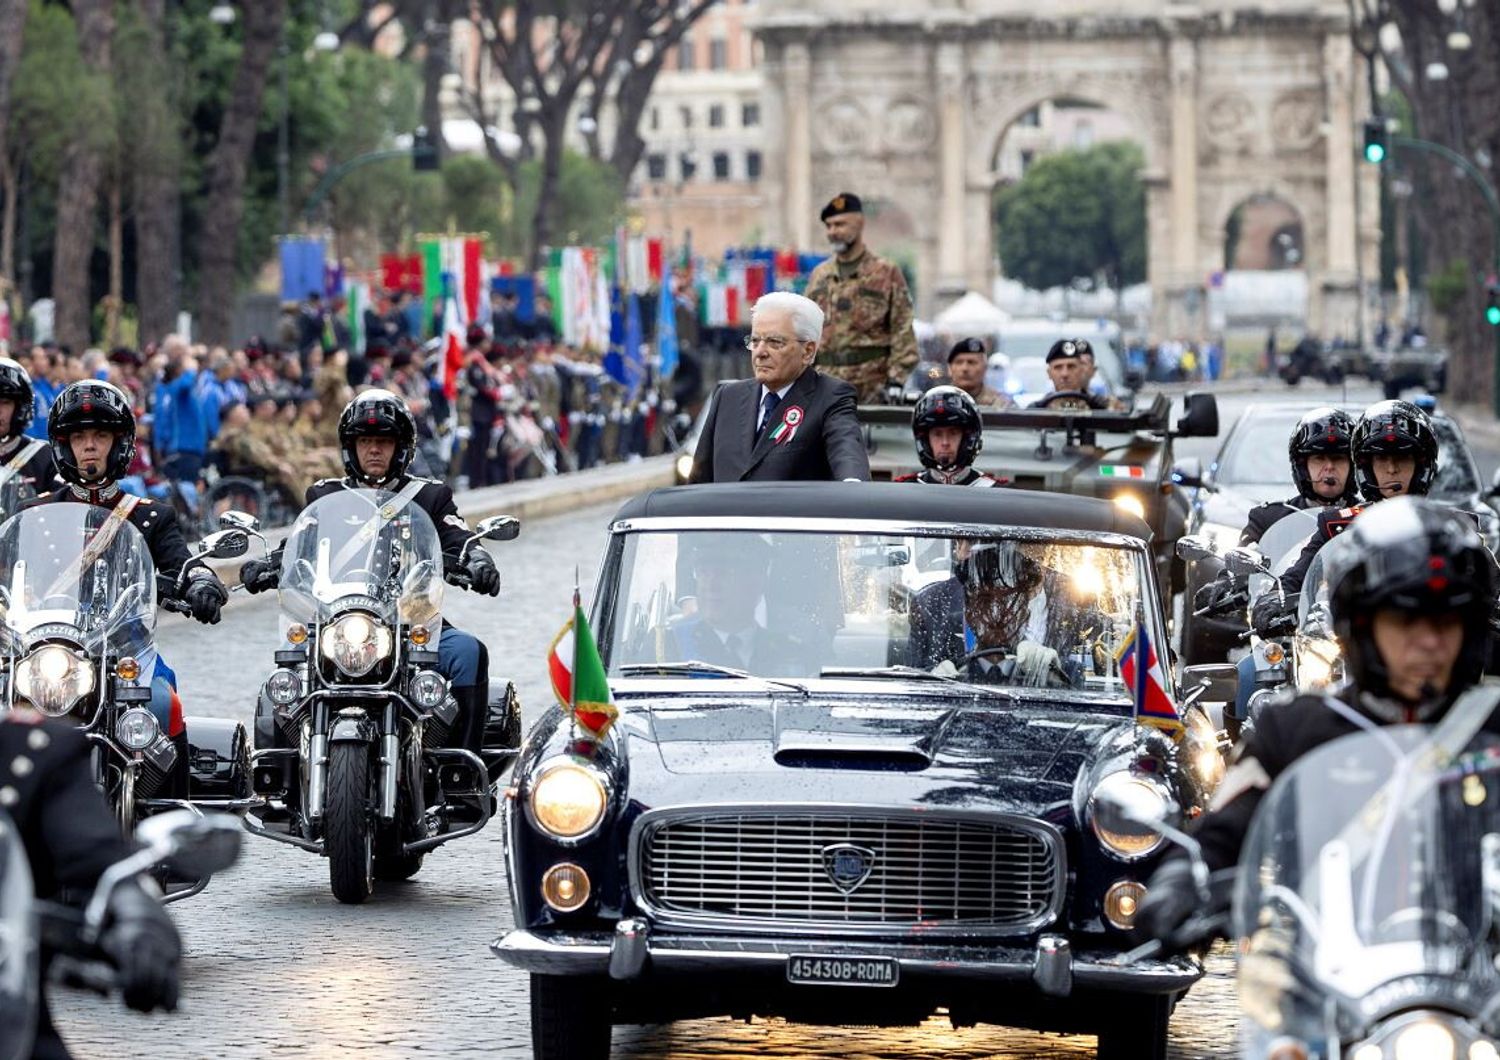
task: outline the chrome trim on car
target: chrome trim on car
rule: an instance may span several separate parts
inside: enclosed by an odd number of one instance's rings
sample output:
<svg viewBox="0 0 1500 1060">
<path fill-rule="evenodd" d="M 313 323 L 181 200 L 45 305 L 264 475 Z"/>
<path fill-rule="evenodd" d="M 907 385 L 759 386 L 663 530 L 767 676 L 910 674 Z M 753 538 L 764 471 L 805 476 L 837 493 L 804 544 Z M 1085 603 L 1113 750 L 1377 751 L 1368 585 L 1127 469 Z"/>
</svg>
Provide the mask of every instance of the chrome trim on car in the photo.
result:
<svg viewBox="0 0 1500 1060">
<path fill-rule="evenodd" d="M 616 521 L 609 527 L 612 534 L 647 532 L 719 530 L 806 532 L 857 535 L 994 537 L 1001 536 L 1017 540 L 1033 540 L 1054 543 L 1126 548 L 1149 554 L 1149 541 L 1138 537 L 1109 531 L 1011 526 L 1001 523 L 976 523 L 912 522 L 878 519 L 842 519 L 803 517 L 768 517 L 704 516 L 678 517 L 654 516 Z"/>
<path fill-rule="evenodd" d="M 650 810 L 633 823 L 626 854 L 632 899 L 654 924 L 715 932 L 727 931 L 795 935 L 891 936 L 919 930 L 924 937 L 990 938 L 1027 936 L 1056 921 L 1063 911 L 1067 877 L 1066 845 L 1061 830 L 1047 821 L 1015 814 L 972 812 L 935 812 L 925 807 L 876 807 L 854 804 L 712 804 Z M 937 923 L 923 916 L 874 921 L 828 916 L 800 919 L 687 912 L 663 906 L 650 893 L 644 876 L 648 840 L 668 825 L 688 821 L 738 817 L 850 818 L 865 824 L 891 822 L 917 826 L 961 824 L 1013 831 L 1040 841 L 1052 863 L 1044 881 L 1047 893 L 1038 912 L 1023 919 L 998 923 L 978 920 Z"/>
</svg>

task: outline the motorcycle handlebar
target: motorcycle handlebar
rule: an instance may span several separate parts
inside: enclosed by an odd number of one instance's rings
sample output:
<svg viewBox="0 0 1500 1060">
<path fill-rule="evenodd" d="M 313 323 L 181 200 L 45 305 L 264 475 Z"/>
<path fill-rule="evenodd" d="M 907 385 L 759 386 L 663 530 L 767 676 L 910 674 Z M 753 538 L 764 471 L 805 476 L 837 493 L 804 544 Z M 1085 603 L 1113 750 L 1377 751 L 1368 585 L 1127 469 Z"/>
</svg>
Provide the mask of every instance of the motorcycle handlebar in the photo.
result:
<svg viewBox="0 0 1500 1060">
<path fill-rule="evenodd" d="M 160 599 L 160 607 L 164 610 L 183 615 L 192 615 L 192 608 L 186 603 L 173 597 L 168 597 Z"/>
</svg>

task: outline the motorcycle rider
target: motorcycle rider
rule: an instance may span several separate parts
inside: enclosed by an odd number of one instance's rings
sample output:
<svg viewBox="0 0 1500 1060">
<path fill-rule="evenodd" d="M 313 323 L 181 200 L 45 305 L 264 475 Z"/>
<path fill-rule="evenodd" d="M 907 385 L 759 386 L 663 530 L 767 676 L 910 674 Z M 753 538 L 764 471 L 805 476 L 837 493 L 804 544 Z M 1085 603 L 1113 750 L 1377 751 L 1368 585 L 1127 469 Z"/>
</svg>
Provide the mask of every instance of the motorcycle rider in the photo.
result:
<svg viewBox="0 0 1500 1060">
<path fill-rule="evenodd" d="M 0 807 L 16 825 L 30 865 L 37 899 L 55 902 L 64 890 L 76 895 L 91 893 L 105 869 L 132 853 L 118 823 L 92 779 L 89 742 L 76 728 L 27 710 L 14 710 L 0 716 Z M 127 1006 L 143 1012 L 177 1008 L 181 946 L 176 929 L 156 898 L 147 892 L 150 883 L 127 882 L 113 890 L 100 946 L 115 968 Z M 52 1025 L 45 987 L 39 992 L 36 1035 L 31 1055 L 38 1060 L 68 1060 L 70 1053 Z"/>
<path fill-rule="evenodd" d="M 983 425 L 977 405 L 969 394 L 956 386 L 944 385 L 929 389 L 913 407 L 912 427 L 918 457 L 924 467 L 923 471 L 896 477 L 894 481 L 986 487 L 1002 486 L 1002 481 L 971 466 L 983 446 Z"/>
<path fill-rule="evenodd" d="M 50 449 L 45 441 L 24 436 L 32 421 L 35 413 L 33 388 L 29 375 L 21 364 L 8 357 L 0 357 L 0 476 L 7 472 L 18 474 L 26 484 L 39 491 L 51 489 L 56 477 L 56 468 Z"/>
<path fill-rule="evenodd" d="M 1425 496 L 1431 489 L 1437 473 L 1439 443 L 1428 416 L 1412 403 L 1401 400 L 1388 400 L 1375 403 L 1364 412 L 1351 435 L 1350 448 L 1355 486 L 1364 503 L 1340 508 L 1328 507 L 1319 513 L 1318 524 L 1297 560 L 1280 578 L 1280 592 L 1267 592 L 1257 601 L 1251 621 L 1257 630 L 1268 631 L 1285 624 L 1288 609 L 1295 610 L 1297 597 L 1317 554 L 1326 543 L 1345 531 L 1366 508 L 1384 499 L 1400 495 Z"/>
<path fill-rule="evenodd" d="M 451 488 L 444 483 L 407 474 L 417 448 L 417 424 L 403 400 L 389 390 L 371 389 L 356 396 L 343 410 L 338 423 L 338 439 L 345 472 L 343 479 L 323 479 L 306 490 L 306 505 L 340 490 L 379 490 L 409 496 L 411 503 L 429 514 L 442 543 L 450 573 L 457 570 L 466 574 L 474 591 L 494 597 L 500 593 L 500 575 L 488 551 L 476 542 L 460 562 L 460 554 L 471 533 L 457 510 Z M 481 745 L 488 700 L 488 652 L 479 640 L 444 620 L 438 646 L 440 672 L 450 680 L 452 694 L 463 715 L 452 731 L 461 746 L 478 753 Z M 278 550 L 264 558 L 247 562 L 239 574 L 248 592 L 257 593 L 278 587 L 282 559 Z"/>
<path fill-rule="evenodd" d="M 1288 441 L 1289 462 L 1297 494 L 1285 500 L 1268 502 L 1252 508 L 1240 539 L 1240 545 L 1258 543 L 1269 528 L 1283 518 L 1297 511 L 1316 508 L 1343 507 L 1353 503 L 1356 497 L 1350 454 L 1351 437 L 1357 424 L 1347 412 L 1327 406 L 1308 411 L 1298 421 Z"/>
<path fill-rule="evenodd" d="M 47 425 L 52 457 L 64 486 L 36 498 L 35 504 L 84 503 L 100 506 L 124 517 L 143 535 L 158 576 L 158 597 L 185 602 L 195 619 L 206 624 L 218 623 L 229 592 L 212 570 L 196 565 L 179 588 L 180 572 L 191 556 L 172 506 L 123 492 L 118 481 L 127 474 L 136 448 L 136 422 L 129 398 L 117 386 L 100 380 L 79 380 L 64 387 L 53 404 Z M 150 708 L 178 751 L 170 780 L 168 797 L 186 797 L 189 751 L 175 673 L 157 653 L 152 673 Z"/>
<path fill-rule="evenodd" d="M 1329 605 L 1335 632 L 1344 650 L 1347 681 L 1328 691 L 1287 697 L 1266 707 L 1194 831 L 1210 871 L 1234 867 L 1257 806 L 1278 775 L 1302 755 L 1343 735 L 1384 725 L 1439 722 L 1460 694 L 1480 681 L 1488 657 L 1490 608 L 1498 588 L 1495 565 L 1471 521 L 1460 511 L 1412 496 L 1376 506 L 1354 522 L 1337 548 L 1328 554 Z M 1179 850 L 1168 856 L 1151 878 L 1135 924 L 1139 935 L 1168 941 L 1200 907 L 1187 854 Z M 1485 723 L 1486 732 L 1500 731 L 1500 720 L 1493 716 Z"/>
</svg>

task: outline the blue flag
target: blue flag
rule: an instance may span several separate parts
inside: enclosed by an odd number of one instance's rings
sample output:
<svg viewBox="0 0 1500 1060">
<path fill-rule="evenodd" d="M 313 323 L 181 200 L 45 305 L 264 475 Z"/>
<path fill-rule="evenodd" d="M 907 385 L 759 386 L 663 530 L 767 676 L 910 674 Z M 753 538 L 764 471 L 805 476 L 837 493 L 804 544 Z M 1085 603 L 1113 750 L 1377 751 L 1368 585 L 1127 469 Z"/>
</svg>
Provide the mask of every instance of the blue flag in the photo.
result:
<svg viewBox="0 0 1500 1060">
<path fill-rule="evenodd" d="M 311 293 L 323 294 L 325 290 L 325 243 L 321 238 L 285 237 L 280 240 L 281 288 L 281 298 L 283 302 L 301 302 Z"/>
<path fill-rule="evenodd" d="M 670 378 L 678 365 L 680 353 L 675 323 L 675 303 L 670 290 L 670 284 L 664 281 L 661 287 L 658 300 L 656 342 L 659 361 L 659 379 Z"/>
</svg>

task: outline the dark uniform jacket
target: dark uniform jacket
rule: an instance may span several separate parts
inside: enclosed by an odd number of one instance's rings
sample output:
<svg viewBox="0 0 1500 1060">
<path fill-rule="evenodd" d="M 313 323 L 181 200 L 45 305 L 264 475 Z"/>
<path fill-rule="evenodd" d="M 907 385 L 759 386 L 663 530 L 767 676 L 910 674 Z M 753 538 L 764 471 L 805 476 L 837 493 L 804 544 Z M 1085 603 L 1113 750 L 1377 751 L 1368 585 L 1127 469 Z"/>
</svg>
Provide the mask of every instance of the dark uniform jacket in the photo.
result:
<svg viewBox="0 0 1500 1060">
<path fill-rule="evenodd" d="M 757 421 L 760 413 L 761 385 L 755 378 L 722 384 L 716 392 L 695 453 L 689 483 L 707 482 L 870 479 L 868 453 L 856 415 L 855 390 L 849 384 L 808 367 L 794 383 L 770 415 L 769 422 L 757 438 Z"/>
<path fill-rule="evenodd" d="M 175 581 L 184 564 L 192 557 L 173 508 L 150 499 L 137 499 L 137 503 L 127 519 L 144 536 L 157 573 Z M 86 497 L 69 485 L 36 497 L 34 504 L 69 503 L 94 503 L 112 509 L 126 495 L 116 487 L 106 491 L 92 491 Z M 196 568 L 204 572 L 202 576 L 213 576 L 206 568 Z M 97 501 L 88 498 L 98 496 Z"/>
<path fill-rule="evenodd" d="M 50 490 L 57 485 L 56 467 L 50 446 L 44 442 L 17 470 L 20 478 L 37 494 Z M 0 443 L 0 469 L 7 467 L 14 456 L 35 439 L 24 436 Z"/>
<path fill-rule="evenodd" d="M 436 527 L 444 553 L 450 561 L 456 559 L 471 533 L 467 524 L 458 513 L 451 488 L 442 482 L 404 475 L 392 483 L 379 488 L 392 493 L 400 493 L 413 481 L 422 481 L 422 487 L 412 500 L 413 504 L 428 514 Z M 308 488 L 304 505 L 310 505 L 318 499 L 343 490 L 369 488 L 345 478 L 331 478 L 318 481 Z"/>
<path fill-rule="evenodd" d="M 1248 513 L 1246 525 L 1241 533 L 1239 545 L 1257 544 L 1271 527 L 1282 519 L 1299 511 L 1306 510 L 1314 506 L 1308 499 L 1299 494 L 1289 499 L 1264 503 L 1253 507 Z"/>
<path fill-rule="evenodd" d="M 934 470 L 924 468 L 923 471 L 900 476 L 893 479 L 894 482 L 983 487 L 997 487 L 1009 482 L 971 467 L 965 469 L 963 473 L 950 482 L 943 479 Z"/>
<path fill-rule="evenodd" d="M 1301 756 L 1326 743 L 1361 729 L 1358 725 L 1328 705 L 1334 699 L 1375 725 L 1382 723 L 1352 686 L 1346 685 L 1330 694 L 1302 695 L 1272 703 L 1260 713 L 1255 728 L 1239 750 L 1235 761 L 1217 790 L 1208 813 L 1203 816 L 1194 830 L 1209 868 L 1215 871 L 1234 866 L 1258 805 L 1276 778 Z M 1485 732 L 1500 732 L 1500 718 L 1493 714 L 1483 727 Z M 1187 857 L 1180 850 L 1170 857 Z M 1397 709 L 1390 700 L 1385 705 Z"/>
</svg>

